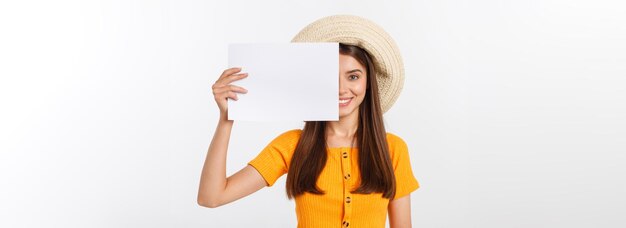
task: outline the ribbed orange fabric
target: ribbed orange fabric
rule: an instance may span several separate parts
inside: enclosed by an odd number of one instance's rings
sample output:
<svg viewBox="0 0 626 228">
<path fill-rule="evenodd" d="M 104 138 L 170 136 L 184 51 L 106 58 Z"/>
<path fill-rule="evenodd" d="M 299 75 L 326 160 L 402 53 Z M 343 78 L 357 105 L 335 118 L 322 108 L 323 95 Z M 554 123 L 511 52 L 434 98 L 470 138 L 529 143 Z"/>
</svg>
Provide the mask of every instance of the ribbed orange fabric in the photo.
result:
<svg viewBox="0 0 626 228">
<path fill-rule="evenodd" d="M 369 227 L 384 228 L 386 222 L 389 199 L 382 198 L 382 193 L 366 194 L 353 194 L 349 192 L 359 186 L 360 180 L 360 174 L 358 166 L 358 148 L 342 147 L 328 149 L 328 157 L 326 165 L 317 181 L 317 187 L 326 192 L 325 196 L 308 193 L 295 197 L 298 228 L 327 228 L 348 227 L 365 228 Z M 254 167 L 263 176 L 268 186 L 272 186 L 278 178 L 287 173 L 293 153 L 302 131 L 301 129 L 295 129 L 282 133 L 271 142 L 252 160 L 248 164 Z M 407 145 L 401 138 L 388 132 L 386 136 L 388 143 L 396 180 L 396 193 L 395 198 L 400 198 L 419 188 L 419 183 L 414 177 L 410 163 Z"/>
</svg>

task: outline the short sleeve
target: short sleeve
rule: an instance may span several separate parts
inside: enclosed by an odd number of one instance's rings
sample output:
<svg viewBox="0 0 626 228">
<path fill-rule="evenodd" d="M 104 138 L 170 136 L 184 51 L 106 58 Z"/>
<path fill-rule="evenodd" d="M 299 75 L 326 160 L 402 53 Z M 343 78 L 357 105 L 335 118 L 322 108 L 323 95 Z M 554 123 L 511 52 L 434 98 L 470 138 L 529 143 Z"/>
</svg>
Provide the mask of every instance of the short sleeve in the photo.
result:
<svg viewBox="0 0 626 228">
<path fill-rule="evenodd" d="M 301 130 L 295 129 L 283 133 L 275 138 L 254 158 L 248 164 L 255 168 L 259 172 L 266 182 L 267 186 L 272 186 L 276 181 L 279 178 L 284 174 L 288 172 L 288 167 L 292 156 L 300 136 Z"/>
<path fill-rule="evenodd" d="M 394 199 L 397 199 L 407 195 L 412 192 L 419 188 L 419 184 L 413 173 L 410 160 L 410 157 L 407 145 L 404 140 L 397 136 L 390 133 L 388 133 L 388 141 L 390 149 L 390 153 L 392 158 L 392 163 L 396 180 L 396 191 Z"/>
</svg>

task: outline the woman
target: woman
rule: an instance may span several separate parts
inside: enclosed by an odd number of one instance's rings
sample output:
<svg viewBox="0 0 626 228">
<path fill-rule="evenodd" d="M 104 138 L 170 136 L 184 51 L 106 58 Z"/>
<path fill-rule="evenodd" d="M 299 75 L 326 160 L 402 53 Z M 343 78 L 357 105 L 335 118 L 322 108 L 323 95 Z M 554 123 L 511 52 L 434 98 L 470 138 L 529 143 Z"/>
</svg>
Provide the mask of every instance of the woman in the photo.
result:
<svg viewBox="0 0 626 228">
<path fill-rule="evenodd" d="M 403 71 L 397 48 L 389 36 L 372 22 L 353 16 L 340 15 L 323 18 L 309 25 L 294 38 L 293 42 L 339 42 L 339 121 L 308 121 L 302 130 L 296 129 L 285 132 L 277 137 L 243 169 L 227 178 L 225 174 L 226 153 L 233 121 L 227 120 L 227 98 L 237 100 L 237 93 L 246 93 L 246 89 L 229 84 L 248 76 L 237 68 L 226 69 L 213 86 L 213 92 L 220 111 L 220 119 L 209 149 L 202 174 L 198 198 L 199 205 L 213 208 L 229 203 L 246 196 L 266 186 L 272 186 L 279 177 L 287 173 L 286 191 L 289 199 L 295 198 L 298 221 L 298 227 L 384 227 L 388 211 L 390 227 L 411 227 L 410 206 L 410 193 L 420 187 L 413 175 L 406 143 L 399 137 L 385 131 L 382 115 L 396 99 L 402 83 Z M 349 32 L 354 31 L 362 34 L 337 36 L 333 31 Z M 382 34 L 386 42 L 378 42 L 380 37 L 372 37 Z M 385 86 L 379 87 L 378 80 L 384 80 Z M 368 32 L 373 28 L 377 33 Z"/>
</svg>

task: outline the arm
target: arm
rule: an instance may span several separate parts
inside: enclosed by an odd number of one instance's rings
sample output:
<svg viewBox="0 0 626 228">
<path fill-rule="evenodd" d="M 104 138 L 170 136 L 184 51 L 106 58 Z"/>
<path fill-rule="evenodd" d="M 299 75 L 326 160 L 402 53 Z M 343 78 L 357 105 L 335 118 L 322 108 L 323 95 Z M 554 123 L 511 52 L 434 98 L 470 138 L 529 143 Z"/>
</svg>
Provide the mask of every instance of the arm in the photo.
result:
<svg viewBox="0 0 626 228">
<path fill-rule="evenodd" d="M 265 186 L 265 181 L 261 175 L 252 167 L 248 165 L 236 173 L 226 179 L 226 160 L 229 140 L 234 121 L 227 119 L 227 98 L 237 100 L 237 95 L 233 92 L 245 92 L 245 89 L 236 86 L 228 85 L 233 81 L 243 78 L 246 74 L 233 74 L 240 71 L 240 69 L 232 68 L 225 71 L 219 79 L 213 86 L 213 92 L 216 101 L 220 109 L 220 118 L 212 140 L 210 144 L 204 164 L 200 180 L 197 201 L 199 205 L 212 208 L 226 204 L 246 196 L 257 191 Z"/>
<path fill-rule="evenodd" d="M 226 179 L 226 158 L 228 143 L 233 122 L 226 120 L 220 120 L 207 154 L 202 173 L 200 183 L 197 201 L 198 204 L 205 207 L 214 208 L 237 200 L 253 193 L 266 186 L 265 181 L 256 169 L 248 165 L 236 173 Z"/>
<path fill-rule="evenodd" d="M 391 200 L 388 206 L 389 220 L 390 228 L 399 228 L 412 227 L 411 220 L 411 208 L 410 193 L 402 198 Z"/>
</svg>

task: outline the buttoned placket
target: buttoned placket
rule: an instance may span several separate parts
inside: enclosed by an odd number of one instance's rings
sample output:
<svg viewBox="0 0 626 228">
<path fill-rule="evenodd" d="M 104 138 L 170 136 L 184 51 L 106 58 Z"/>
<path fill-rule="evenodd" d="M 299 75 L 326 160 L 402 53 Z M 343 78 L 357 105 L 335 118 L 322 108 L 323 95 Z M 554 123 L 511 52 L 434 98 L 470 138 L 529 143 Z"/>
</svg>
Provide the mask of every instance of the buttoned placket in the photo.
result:
<svg viewBox="0 0 626 228">
<path fill-rule="evenodd" d="M 350 192 L 351 186 L 350 187 L 351 173 L 350 175 L 351 169 L 351 154 L 347 151 L 351 151 L 351 148 L 341 148 L 341 160 L 343 177 L 344 203 L 343 202 L 344 208 L 344 216 L 342 222 L 342 227 L 349 227 L 352 209 L 352 196 Z"/>
</svg>

